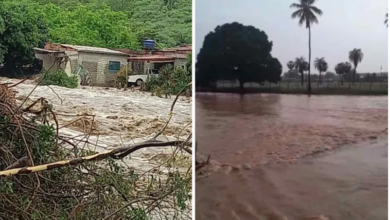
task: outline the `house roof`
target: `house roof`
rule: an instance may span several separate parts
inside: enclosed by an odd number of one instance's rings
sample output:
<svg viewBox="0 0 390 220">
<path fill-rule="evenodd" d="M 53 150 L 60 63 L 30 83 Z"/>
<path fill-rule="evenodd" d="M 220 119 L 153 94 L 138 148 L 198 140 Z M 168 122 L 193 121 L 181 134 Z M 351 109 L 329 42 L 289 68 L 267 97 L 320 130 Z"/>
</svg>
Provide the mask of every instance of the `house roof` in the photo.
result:
<svg viewBox="0 0 390 220">
<path fill-rule="evenodd" d="M 148 56 L 144 56 L 130 57 L 129 56 L 128 61 L 139 61 L 156 62 L 174 62 L 175 58 L 175 57 L 170 56 L 158 55 L 150 55 Z"/>
<path fill-rule="evenodd" d="M 45 54 L 52 53 L 63 53 L 63 51 L 58 51 L 45 49 L 34 47 L 33 49 L 38 52 Z"/>
<path fill-rule="evenodd" d="M 186 51 L 191 52 L 192 50 L 192 45 L 183 45 L 179 47 L 170 48 L 164 49 L 168 51 L 168 50 L 170 51 L 174 50 L 172 51 Z"/>
<path fill-rule="evenodd" d="M 118 51 L 112 50 L 105 48 L 96 47 L 84 46 L 75 45 L 65 44 L 61 44 L 61 46 L 71 48 L 80 52 L 86 52 L 97 53 L 110 54 L 121 55 L 128 56 L 128 54 Z"/>
<path fill-rule="evenodd" d="M 176 59 L 186 59 L 188 55 L 184 54 L 177 54 L 173 53 L 175 54 L 162 54 L 150 55 L 142 56 L 130 57 L 129 56 L 128 61 L 139 61 L 156 62 L 172 62 Z"/>
<path fill-rule="evenodd" d="M 50 52 L 52 53 L 56 51 L 62 52 L 67 51 L 87 52 L 94 53 L 106 54 L 110 54 L 123 56 L 127 56 L 129 55 L 125 53 L 120 51 L 112 50 L 105 48 L 96 47 L 84 46 L 65 44 L 49 43 L 47 43 L 44 48 L 45 49 L 38 48 L 34 48 L 36 51 L 45 52 L 45 51 L 49 53 Z"/>
</svg>

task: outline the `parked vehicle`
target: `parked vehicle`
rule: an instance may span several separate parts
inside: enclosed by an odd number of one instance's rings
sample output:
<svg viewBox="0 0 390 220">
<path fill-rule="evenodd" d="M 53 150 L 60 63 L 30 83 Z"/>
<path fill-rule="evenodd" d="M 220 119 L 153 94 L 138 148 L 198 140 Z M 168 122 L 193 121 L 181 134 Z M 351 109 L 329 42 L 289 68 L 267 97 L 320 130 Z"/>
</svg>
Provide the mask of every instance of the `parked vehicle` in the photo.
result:
<svg viewBox="0 0 390 220">
<path fill-rule="evenodd" d="M 141 75 L 129 75 L 128 78 L 128 85 L 130 86 L 134 85 L 137 86 L 141 86 L 142 84 L 142 83 L 146 82 L 148 75 L 147 74 L 143 74 Z M 159 72 L 160 71 L 156 69 L 152 69 L 151 71 L 150 69 L 150 74 L 149 76 L 154 76 L 158 77 Z"/>
</svg>

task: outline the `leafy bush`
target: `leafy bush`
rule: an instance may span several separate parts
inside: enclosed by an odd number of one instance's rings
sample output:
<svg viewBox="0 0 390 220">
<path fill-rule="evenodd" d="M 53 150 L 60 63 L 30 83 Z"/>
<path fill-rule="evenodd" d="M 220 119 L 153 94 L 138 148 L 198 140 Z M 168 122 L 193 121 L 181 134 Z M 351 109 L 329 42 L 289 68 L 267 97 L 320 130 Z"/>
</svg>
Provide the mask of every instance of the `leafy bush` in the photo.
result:
<svg viewBox="0 0 390 220">
<path fill-rule="evenodd" d="M 123 84 L 127 84 L 126 76 L 118 76 L 117 79 L 119 83 Z"/>
<path fill-rule="evenodd" d="M 178 94 L 187 84 L 191 82 L 191 72 L 187 71 L 180 67 L 174 68 L 170 65 L 167 65 L 162 68 L 158 77 L 151 76 L 147 79 L 145 87 L 146 91 L 150 91 L 157 94 L 157 96 L 161 96 L 161 94 Z"/>
<path fill-rule="evenodd" d="M 43 80 L 41 83 L 41 85 L 55 85 L 70 88 L 77 88 L 78 86 L 78 79 L 76 75 L 72 76 L 68 76 L 63 70 L 54 70 L 56 71 L 51 71 L 47 73 L 44 71 L 40 78 L 40 82 L 43 78 Z"/>
<path fill-rule="evenodd" d="M 176 68 L 171 75 L 169 80 L 168 82 L 169 84 L 168 91 L 173 94 L 177 94 L 187 85 L 191 82 L 192 78 L 190 73 L 182 68 Z"/>
</svg>

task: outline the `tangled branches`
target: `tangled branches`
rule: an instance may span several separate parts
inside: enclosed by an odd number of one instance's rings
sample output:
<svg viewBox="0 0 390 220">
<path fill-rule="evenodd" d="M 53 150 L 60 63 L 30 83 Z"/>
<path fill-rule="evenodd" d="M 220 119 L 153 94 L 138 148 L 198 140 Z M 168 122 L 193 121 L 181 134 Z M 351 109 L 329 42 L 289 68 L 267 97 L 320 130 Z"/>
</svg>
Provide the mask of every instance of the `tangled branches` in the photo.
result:
<svg viewBox="0 0 390 220">
<path fill-rule="evenodd" d="M 0 177 L 0 219 L 137 219 L 141 220 L 158 216 L 166 216 L 170 219 L 179 219 L 190 213 L 191 167 L 176 167 L 177 161 L 186 154 L 191 153 L 191 136 L 184 140 L 158 141 L 157 137 L 162 134 L 168 125 L 179 93 L 172 105 L 170 116 L 165 126 L 149 141 L 118 147 L 111 146 L 111 149 L 101 152 L 96 152 L 91 146 L 99 146 L 99 142 L 93 143 L 89 140 L 90 134 L 78 138 L 64 136 L 59 133 L 60 126 L 52 105 L 44 98 L 40 98 L 23 108 L 17 105 L 15 96 L 14 85 L 0 84 Z M 132 160 L 127 157 L 133 153 L 142 149 L 173 146 L 174 151 L 167 157 L 157 162 L 149 161 L 150 168 L 146 170 L 139 170 L 132 165 Z"/>
</svg>

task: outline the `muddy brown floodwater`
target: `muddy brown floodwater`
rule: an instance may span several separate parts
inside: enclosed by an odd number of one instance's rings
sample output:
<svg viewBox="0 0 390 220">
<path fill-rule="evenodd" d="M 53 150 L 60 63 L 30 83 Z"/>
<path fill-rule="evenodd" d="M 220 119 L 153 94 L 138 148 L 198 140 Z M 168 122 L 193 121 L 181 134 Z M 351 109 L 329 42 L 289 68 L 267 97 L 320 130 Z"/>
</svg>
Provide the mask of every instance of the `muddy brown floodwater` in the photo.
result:
<svg viewBox="0 0 390 220">
<path fill-rule="evenodd" d="M 196 94 L 196 139 L 198 143 L 198 153 L 211 156 L 213 173 L 196 181 L 196 219 L 228 219 L 300 220 L 322 215 L 332 220 L 387 219 L 387 145 L 388 97 L 348 96 L 315 96 L 266 94 L 247 95 L 243 96 L 228 94 Z"/>
</svg>

